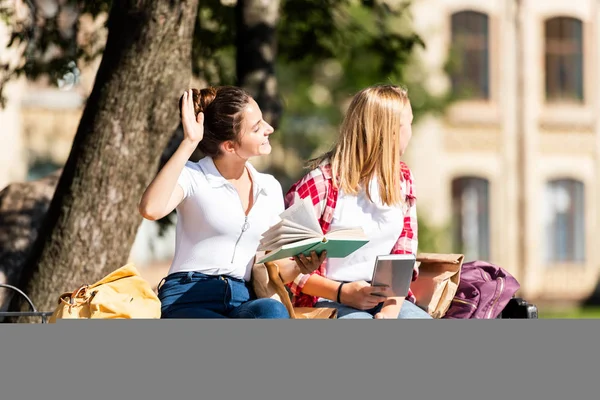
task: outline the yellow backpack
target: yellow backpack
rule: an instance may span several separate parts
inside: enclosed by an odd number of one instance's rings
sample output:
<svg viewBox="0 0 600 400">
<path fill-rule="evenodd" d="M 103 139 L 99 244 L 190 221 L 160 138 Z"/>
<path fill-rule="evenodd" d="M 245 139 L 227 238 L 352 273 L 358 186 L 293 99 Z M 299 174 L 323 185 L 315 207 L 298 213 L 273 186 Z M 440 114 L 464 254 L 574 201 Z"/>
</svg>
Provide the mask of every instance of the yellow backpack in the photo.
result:
<svg viewBox="0 0 600 400">
<path fill-rule="evenodd" d="M 55 323 L 57 319 L 131 319 L 135 318 L 148 319 L 158 319 L 161 315 L 161 303 L 148 282 L 143 278 L 132 264 L 127 264 L 111 273 L 92 285 L 83 285 L 71 293 L 67 292 L 62 294 L 59 298 L 57 307 L 49 319 L 48 323 Z"/>
</svg>

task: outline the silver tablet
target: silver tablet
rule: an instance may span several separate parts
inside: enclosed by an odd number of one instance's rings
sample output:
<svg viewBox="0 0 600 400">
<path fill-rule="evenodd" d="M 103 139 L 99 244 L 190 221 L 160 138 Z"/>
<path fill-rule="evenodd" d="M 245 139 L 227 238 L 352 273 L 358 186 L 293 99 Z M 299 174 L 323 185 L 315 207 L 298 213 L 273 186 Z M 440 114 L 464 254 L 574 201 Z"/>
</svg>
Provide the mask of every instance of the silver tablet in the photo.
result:
<svg viewBox="0 0 600 400">
<path fill-rule="evenodd" d="M 376 257 L 371 286 L 387 286 L 392 289 L 389 296 L 396 297 L 406 297 L 408 293 L 412 279 L 413 271 L 416 261 L 414 254 L 398 254 L 396 255 L 382 255 Z"/>
</svg>

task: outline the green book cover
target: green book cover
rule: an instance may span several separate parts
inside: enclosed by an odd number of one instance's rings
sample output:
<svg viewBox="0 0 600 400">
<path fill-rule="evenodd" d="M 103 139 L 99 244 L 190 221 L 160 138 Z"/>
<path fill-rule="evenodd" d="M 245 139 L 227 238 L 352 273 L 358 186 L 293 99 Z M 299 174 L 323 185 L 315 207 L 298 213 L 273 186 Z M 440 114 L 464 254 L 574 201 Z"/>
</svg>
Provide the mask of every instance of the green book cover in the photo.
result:
<svg viewBox="0 0 600 400">
<path fill-rule="evenodd" d="M 328 258 L 343 258 L 349 255 L 361 247 L 368 243 L 369 239 L 343 239 L 331 238 L 327 239 L 315 238 L 305 240 L 283 246 L 278 250 L 268 254 L 256 262 L 261 263 L 292 257 L 302 253 L 306 256 L 310 256 L 311 251 L 315 251 L 319 254 L 326 249 Z"/>
</svg>

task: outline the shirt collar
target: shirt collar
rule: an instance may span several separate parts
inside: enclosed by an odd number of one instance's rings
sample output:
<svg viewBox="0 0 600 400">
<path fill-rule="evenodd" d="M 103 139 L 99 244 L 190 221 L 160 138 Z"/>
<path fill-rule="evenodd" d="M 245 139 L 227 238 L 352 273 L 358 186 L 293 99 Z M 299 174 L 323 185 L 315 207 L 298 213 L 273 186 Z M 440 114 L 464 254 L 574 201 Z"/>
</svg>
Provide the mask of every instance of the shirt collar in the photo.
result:
<svg viewBox="0 0 600 400">
<path fill-rule="evenodd" d="M 220 187 L 229 183 L 221 174 L 216 167 L 211 156 L 204 156 L 198 163 L 205 175 L 210 186 L 214 188 Z M 257 171 L 251 163 L 247 162 L 245 164 L 249 171 L 253 182 L 255 195 L 261 191 L 267 194 L 267 185 L 264 176 Z"/>
<path fill-rule="evenodd" d="M 246 162 L 246 166 L 250 173 L 253 183 L 255 195 L 261 192 L 268 194 L 266 179 L 265 175 L 258 172 L 255 168 L 250 162 Z"/>
<path fill-rule="evenodd" d="M 330 180 L 332 179 L 331 164 L 330 160 L 327 158 L 320 163 L 319 166 L 325 178 Z"/>
</svg>

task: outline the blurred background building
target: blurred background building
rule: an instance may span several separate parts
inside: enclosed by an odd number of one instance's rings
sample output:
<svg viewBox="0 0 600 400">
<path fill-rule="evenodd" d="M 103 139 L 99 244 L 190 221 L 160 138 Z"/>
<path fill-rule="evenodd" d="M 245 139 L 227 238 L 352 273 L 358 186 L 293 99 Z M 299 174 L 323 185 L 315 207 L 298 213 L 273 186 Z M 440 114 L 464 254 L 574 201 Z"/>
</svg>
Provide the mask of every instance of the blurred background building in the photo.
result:
<svg viewBox="0 0 600 400">
<path fill-rule="evenodd" d="M 463 97 L 450 106 L 443 118 L 426 118 L 415 129 L 408 157 L 417 179 L 420 213 L 425 213 L 433 224 L 448 229 L 448 248 L 463 252 L 468 260 L 476 259 L 491 260 L 515 274 L 528 298 L 583 299 L 595 288 L 600 270 L 600 255 L 596 240 L 600 233 L 600 213 L 598 207 L 600 184 L 600 87 L 598 57 L 600 53 L 600 2 L 591 0 L 423 0 L 413 2 L 414 24 L 428 46 L 421 56 L 428 67 L 431 88 L 449 88 Z"/>
</svg>

